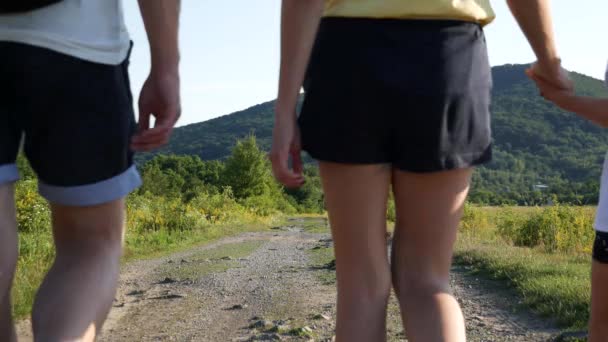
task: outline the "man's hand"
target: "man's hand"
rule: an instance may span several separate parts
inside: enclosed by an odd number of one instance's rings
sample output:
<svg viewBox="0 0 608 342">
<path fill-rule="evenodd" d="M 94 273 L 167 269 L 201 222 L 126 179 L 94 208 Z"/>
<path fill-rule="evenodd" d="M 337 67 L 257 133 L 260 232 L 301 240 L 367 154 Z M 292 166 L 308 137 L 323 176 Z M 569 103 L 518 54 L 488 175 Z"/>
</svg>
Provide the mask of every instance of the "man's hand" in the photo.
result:
<svg viewBox="0 0 608 342">
<path fill-rule="evenodd" d="M 181 114 L 179 76 L 177 72 L 166 72 L 164 73 L 151 73 L 143 86 L 139 100 L 139 126 L 138 133 L 133 137 L 131 147 L 137 151 L 149 151 L 167 144 L 171 135 L 174 126 L 178 120 Z M 155 123 L 153 128 L 150 127 L 150 119 L 152 115 L 155 119 Z"/>
<path fill-rule="evenodd" d="M 151 72 L 142 89 L 139 100 L 139 130 L 132 142 L 132 149 L 139 151 L 148 151 L 160 147 L 168 142 L 174 126 L 181 114 L 180 92 L 178 31 L 181 0 L 139 0 L 140 9 L 150 44 L 151 64 Z M 150 119 L 153 115 L 155 119 L 154 129 L 150 127 Z"/>
</svg>

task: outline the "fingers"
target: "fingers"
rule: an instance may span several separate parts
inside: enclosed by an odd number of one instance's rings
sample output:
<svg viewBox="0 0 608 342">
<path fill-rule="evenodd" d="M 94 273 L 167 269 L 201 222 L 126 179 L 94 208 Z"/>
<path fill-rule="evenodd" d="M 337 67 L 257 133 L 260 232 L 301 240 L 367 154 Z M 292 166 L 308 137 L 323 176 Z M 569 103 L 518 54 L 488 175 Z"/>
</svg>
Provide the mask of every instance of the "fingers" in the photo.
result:
<svg viewBox="0 0 608 342">
<path fill-rule="evenodd" d="M 539 88 L 544 88 L 552 86 L 541 77 L 540 77 L 530 69 L 529 68 L 526 72 L 527 76 L 533 81 L 534 81 Z"/>
<path fill-rule="evenodd" d="M 142 123 L 140 120 L 140 131 L 133 137 L 131 147 L 137 151 L 149 151 L 162 146 L 168 143 L 174 126 L 179 115 L 179 110 L 171 110 L 167 111 L 168 115 L 159 115 L 154 128 L 150 129 L 149 126 L 149 116 L 150 118 L 149 110 L 145 110 L 140 113 L 149 113 L 147 114 L 140 114 L 140 118 L 144 119 Z"/>
<path fill-rule="evenodd" d="M 552 86 L 558 90 L 568 91 L 572 91 L 574 88 L 574 82 L 570 79 L 567 71 L 560 66 L 556 68 L 550 68 L 544 67 L 537 63 L 534 63 L 526 72 L 529 77 L 533 77 L 537 79 L 541 79 Z"/>
<path fill-rule="evenodd" d="M 301 152 L 298 150 L 292 150 L 290 154 L 292 159 L 292 164 L 293 172 L 298 175 L 302 175 L 303 173 L 303 164 L 301 156 Z"/>
<path fill-rule="evenodd" d="M 139 151 L 148 151 L 162 146 L 168 143 L 171 134 L 173 129 L 172 126 L 164 126 L 162 127 L 156 127 L 153 129 L 146 131 L 139 135 L 133 137 L 131 146 L 134 150 Z"/>
<path fill-rule="evenodd" d="M 151 115 L 150 111 L 145 110 L 144 106 L 140 105 L 139 108 L 139 113 L 138 130 L 139 132 L 143 132 L 149 129 L 150 121 L 150 115 Z"/>
<path fill-rule="evenodd" d="M 298 188 L 304 184 L 304 178 L 302 174 L 290 170 L 288 165 L 289 157 L 290 153 L 286 152 L 281 152 L 273 151 L 270 155 L 272 166 L 273 173 L 275 177 L 280 183 L 289 188 Z M 298 162 L 301 163 L 301 160 Z M 294 164 L 295 166 L 295 159 Z"/>
<path fill-rule="evenodd" d="M 566 90 L 558 87 L 554 84 L 530 70 L 527 70 L 526 73 L 536 84 L 540 92 L 540 96 L 549 101 L 550 101 L 559 106 L 564 99 L 569 96 L 574 95 L 573 90 Z"/>
</svg>

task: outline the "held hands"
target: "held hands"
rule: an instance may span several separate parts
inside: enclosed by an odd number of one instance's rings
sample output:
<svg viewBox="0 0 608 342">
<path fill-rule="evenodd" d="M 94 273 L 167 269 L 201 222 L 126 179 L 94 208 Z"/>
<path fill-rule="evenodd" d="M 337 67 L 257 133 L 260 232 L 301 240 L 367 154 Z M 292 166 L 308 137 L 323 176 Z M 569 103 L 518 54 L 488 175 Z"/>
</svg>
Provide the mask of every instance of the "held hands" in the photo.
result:
<svg viewBox="0 0 608 342">
<path fill-rule="evenodd" d="M 297 125 L 295 113 L 292 115 L 281 115 L 277 112 L 273 134 L 272 148 L 269 156 L 272 163 L 273 174 L 278 181 L 289 188 L 297 188 L 302 186 L 305 182 L 303 174 L 303 165 L 301 157 L 301 146 L 299 129 Z M 292 161 L 292 168 L 289 167 L 289 162 L 290 156 Z"/>
<path fill-rule="evenodd" d="M 559 59 L 553 62 L 536 62 L 527 70 L 527 74 L 534 80 L 537 79 L 541 79 L 559 89 L 573 91 L 574 85 L 567 72 L 561 65 L 561 61 Z"/>
<path fill-rule="evenodd" d="M 526 70 L 526 74 L 535 82 L 540 91 L 541 95 L 546 99 L 560 106 L 561 101 L 567 97 L 574 95 L 574 85 L 568 76 L 568 72 L 561 67 L 559 60 L 556 64 L 550 65 L 542 64 L 538 62 L 532 65 L 530 69 Z"/>
<path fill-rule="evenodd" d="M 573 89 L 565 89 L 558 87 L 551 83 L 539 77 L 532 73 L 528 75 L 536 84 L 540 91 L 541 96 L 547 100 L 553 103 L 562 108 L 564 108 L 564 101 L 574 96 L 574 93 Z"/>
<path fill-rule="evenodd" d="M 157 72 L 153 71 L 145 82 L 140 95 L 139 102 L 139 128 L 137 134 L 133 137 L 131 145 L 132 149 L 139 151 L 149 151 L 165 145 L 169 140 L 174 126 L 178 120 L 181 114 L 180 87 L 179 73 L 176 71 L 169 71 Z M 155 123 L 153 128 L 150 127 L 150 117 L 155 116 Z"/>
</svg>

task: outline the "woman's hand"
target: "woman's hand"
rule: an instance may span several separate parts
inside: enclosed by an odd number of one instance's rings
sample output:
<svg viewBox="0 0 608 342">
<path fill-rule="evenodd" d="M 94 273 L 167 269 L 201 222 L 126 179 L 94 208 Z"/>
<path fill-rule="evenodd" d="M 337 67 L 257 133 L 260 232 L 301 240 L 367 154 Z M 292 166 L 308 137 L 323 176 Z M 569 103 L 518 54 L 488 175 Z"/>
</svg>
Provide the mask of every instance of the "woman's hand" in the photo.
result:
<svg viewBox="0 0 608 342">
<path fill-rule="evenodd" d="M 553 63 L 546 63 L 536 62 L 526 71 L 527 75 L 535 81 L 539 85 L 538 79 L 543 81 L 544 85 L 551 85 L 557 89 L 568 92 L 572 92 L 574 88 L 574 84 L 569 77 L 568 73 L 561 65 L 561 61 L 557 60 Z"/>
<path fill-rule="evenodd" d="M 298 188 L 304 184 L 303 167 L 301 156 L 301 149 L 300 134 L 296 119 L 295 113 L 291 115 L 282 115 L 277 112 L 273 133 L 273 137 L 272 148 L 270 154 L 270 159 L 272 163 L 273 174 L 278 181 L 289 188 Z M 292 165 L 290 170 L 289 162 L 291 156 Z"/>
<path fill-rule="evenodd" d="M 282 0 L 281 36 L 281 61 L 279 87 L 279 92 L 277 99 L 272 148 L 270 155 L 274 175 L 278 181 L 289 188 L 296 188 L 304 185 L 303 167 L 301 157 L 301 149 L 300 134 L 297 123 L 296 106 L 307 67 L 324 6 L 324 0 Z M 289 163 L 291 157 L 291 169 Z"/>
<path fill-rule="evenodd" d="M 558 106 L 564 108 L 564 101 L 566 101 L 570 98 L 574 96 L 573 88 L 566 88 L 562 85 L 559 85 L 559 82 L 555 81 L 548 81 L 546 76 L 542 76 L 532 69 L 527 71 L 528 76 L 535 82 L 541 93 L 541 96 L 547 100 L 552 102 Z M 570 80 L 570 84 L 572 83 Z"/>
</svg>

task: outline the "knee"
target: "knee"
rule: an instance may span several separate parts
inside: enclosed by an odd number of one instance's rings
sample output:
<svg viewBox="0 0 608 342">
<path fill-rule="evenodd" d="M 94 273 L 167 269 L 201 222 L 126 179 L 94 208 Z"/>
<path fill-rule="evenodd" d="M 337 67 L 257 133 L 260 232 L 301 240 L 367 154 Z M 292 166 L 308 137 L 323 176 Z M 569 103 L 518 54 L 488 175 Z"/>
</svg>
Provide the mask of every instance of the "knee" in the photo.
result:
<svg viewBox="0 0 608 342">
<path fill-rule="evenodd" d="M 341 281 L 346 285 L 344 286 L 339 286 L 339 293 L 346 295 L 351 299 L 362 303 L 371 304 L 378 303 L 380 304 L 388 302 L 392 286 L 389 271 L 387 270 L 386 274 L 374 274 L 373 276 L 359 277 L 356 279 L 345 279 Z"/>
<path fill-rule="evenodd" d="M 85 208 L 67 207 L 52 206 L 53 218 L 53 230 L 56 243 L 57 251 L 58 256 L 76 254 L 81 257 L 114 254 L 120 254 L 124 231 L 124 210 L 121 202 L 102 206 Z"/>
<path fill-rule="evenodd" d="M 18 243 L 16 237 L 16 233 L 14 238 L 7 238 L 6 234 L 0 234 L 0 300 L 5 292 L 9 289 L 13 279 L 18 259 Z M 7 227 L 0 227 L 0 231 Z M 10 234 L 13 235 L 12 231 Z"/>
<path fill-rule="evenodd" d="M 400 299 L 405 300 L 408 298 L 418 298 L 432 296 L 451 292 L 449 281 L 449 275 L 436 274 L 432 272 L 406 271 L 402 272 L 393 272 L 392 282 L 397 295 Z"/>
<path fill-rule="evenodd" d="M 64 235 L 60 238 L 55 238 L 57 257 L 61 257 L 76 258 L 81 260 L 90 258 L 107 257 L 119 258 L 122 252 L 122 234 L 116 233 L 117 227 L 107 227 L 107 230 L 98 229 L 87 231 L 87 227 L 75 226 L 73 228 L 80 231 L 67 239 Z"/>
<path fill-rule="evenodd" d="M 0 289 L 5 282 L 11 282 L 13 278 L 17 263 L 18 259 L 18 248 L 16 244 L 5 244 L 4 242 L 0 244 Z"/>
<path fill-rule="evenodd" d="M 373 286 L 368 289 L 369 296 L 373 301 L 382 302 L 388 302 L 392 287 L 392 285 L 389 274 L 385 277 L 378 277 L 383 279 L 377 279 Z"/>
</svg>

